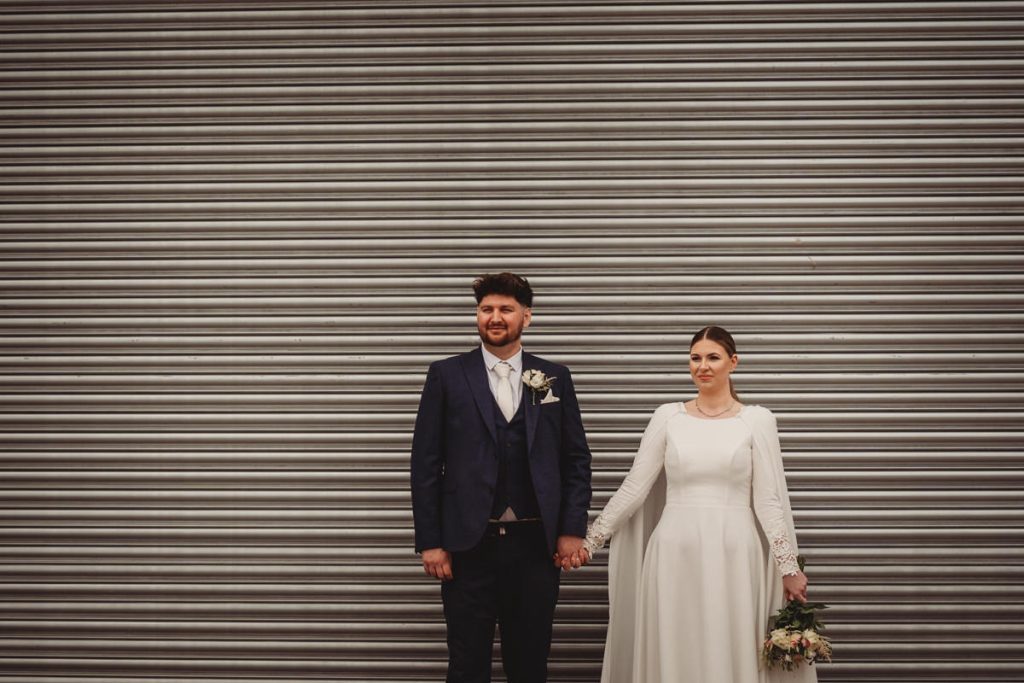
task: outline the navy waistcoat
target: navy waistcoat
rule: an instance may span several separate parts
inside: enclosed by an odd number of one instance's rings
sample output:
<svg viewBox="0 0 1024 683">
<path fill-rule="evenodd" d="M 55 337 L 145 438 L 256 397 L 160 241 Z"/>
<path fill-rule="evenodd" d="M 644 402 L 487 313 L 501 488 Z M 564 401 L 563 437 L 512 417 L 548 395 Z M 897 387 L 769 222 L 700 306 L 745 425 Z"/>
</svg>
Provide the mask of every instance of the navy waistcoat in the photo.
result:
<svg viewBox="0 0 1024 683">
<path fill-rule="evenodd" d="M 511 421 L 506 420 L 500 409 L 494 404 L 496 430 L 498 445 L 498 474 L 491 514 L 492 519 L 498 519 L 507 507 L 511 506 L 517 518 L 539 517 L 539 510 L 531 478 L 528 460 L 525 409 L 526 401 L 530 399 L 525 395 Z"/>
</svg>

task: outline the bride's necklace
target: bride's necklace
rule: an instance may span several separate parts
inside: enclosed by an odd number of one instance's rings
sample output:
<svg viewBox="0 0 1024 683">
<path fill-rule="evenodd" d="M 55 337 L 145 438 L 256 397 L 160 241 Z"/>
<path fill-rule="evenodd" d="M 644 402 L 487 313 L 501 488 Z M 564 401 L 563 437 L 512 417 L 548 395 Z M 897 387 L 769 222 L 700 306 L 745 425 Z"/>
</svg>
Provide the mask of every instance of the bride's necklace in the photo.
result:
<svg viewBox="0 0 1024 683">
<path fill-rule="evenodd" d="M 694 402 L 695 406 L 700 413 L 706 417 L 711 418 L 715 418 L 727 412 L 733 408 L 735 404 L 735 400 L 731 400 L 729 405 L 723 410 L 717 413 L 710 414 L 701 409 L 698 399 L 695 399 Z"/>
</svg>

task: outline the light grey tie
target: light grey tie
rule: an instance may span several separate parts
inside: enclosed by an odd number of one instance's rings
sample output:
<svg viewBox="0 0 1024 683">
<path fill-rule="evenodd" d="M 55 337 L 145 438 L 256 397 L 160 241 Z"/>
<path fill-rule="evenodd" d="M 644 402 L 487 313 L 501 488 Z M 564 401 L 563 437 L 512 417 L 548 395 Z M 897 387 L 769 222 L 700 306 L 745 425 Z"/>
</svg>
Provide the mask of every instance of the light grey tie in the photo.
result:
<svg viewBox="0 0 1024 683">
<path fill-rule="evenodd" d="M 511 421 L 514 414 L 514 403 L 513 390 L 510 379 L 510 374 L 512 370 L 511 365 L 503 361 L 494 366 L 494 370 L 499 377 L 497 385 L 496 396 L 496 401 L 499 408 L 507 420 Z"/>
<path fill-rule="evenodd" d="M 506 420 L 511 421 L 514 414 L 514 402 L 512 385 L 510 380 L 510 376 L 512 369 L 511 365 L 503 361 L 495 365 L 494 369 L 499 378 L 498 380 L 496 394 L 496 401 Z M 509 505 L 500 517 L 498 521 L 514 521 L 517 519 L 515 513 Z"/>
</svg>

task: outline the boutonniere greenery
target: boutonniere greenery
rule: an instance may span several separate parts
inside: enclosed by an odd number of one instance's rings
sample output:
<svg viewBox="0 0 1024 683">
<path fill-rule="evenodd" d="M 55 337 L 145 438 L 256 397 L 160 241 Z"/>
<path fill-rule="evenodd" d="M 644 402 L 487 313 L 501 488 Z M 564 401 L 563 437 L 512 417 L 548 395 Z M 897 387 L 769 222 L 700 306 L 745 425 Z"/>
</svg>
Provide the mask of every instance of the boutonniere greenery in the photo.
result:
<svg viewBox="0 0 1024 683">
<path fill-rule="evenodd" d="M 537 395 L 548 392 L 551 388 L 557 378 L 547 377 L 542 371 L 538 370 L 528 369 L 523 372 L 522 379 L 523 383 L 531 390 L 532 396 L 532 404 L 536 406 Z"/>
</svg>

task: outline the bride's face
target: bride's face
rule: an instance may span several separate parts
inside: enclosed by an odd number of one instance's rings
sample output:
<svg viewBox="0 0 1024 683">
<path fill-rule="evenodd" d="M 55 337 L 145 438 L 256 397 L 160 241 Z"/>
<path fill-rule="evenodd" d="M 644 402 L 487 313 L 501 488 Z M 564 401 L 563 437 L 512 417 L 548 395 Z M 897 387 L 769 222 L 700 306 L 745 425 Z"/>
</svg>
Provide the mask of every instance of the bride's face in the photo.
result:
<svg viewBox="0 0 1024 683">
<path fill-rule="evenodd" d="M 730 375 L 738 364 L 738 355 L 730 356 L 724 347 L 718 343 L 707 339 L 702 339 L 691 347 L 689 367 L 691 376 L 696 386 L 702 391 L 709 390 L 713 392 L 721 386 L 728 387 Z"/>
</svg>

